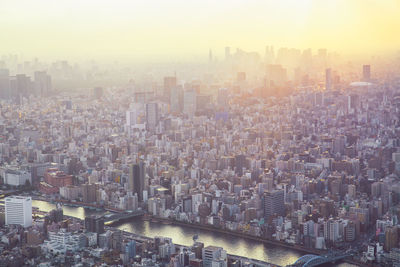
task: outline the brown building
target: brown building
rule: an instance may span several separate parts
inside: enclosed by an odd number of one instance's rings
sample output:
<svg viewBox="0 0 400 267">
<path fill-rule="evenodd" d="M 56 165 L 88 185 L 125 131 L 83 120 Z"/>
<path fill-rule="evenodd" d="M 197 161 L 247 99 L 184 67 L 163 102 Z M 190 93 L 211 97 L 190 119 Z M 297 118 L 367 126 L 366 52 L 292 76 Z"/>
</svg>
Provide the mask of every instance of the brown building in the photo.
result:
<svg viewBox="0 0 400 267">
<path fill-rule="evenodd" d="M 49 194 L 58 193 L 60 187 L 64 187 L 66 186 L 73 185 L 73 176 L 67 174 L 62 171 L 61 171 L 56 168 L 48 168 L 44 174 L 44 182 L 40 182 L 40 190 L 42 193 Z"/>
</svg>

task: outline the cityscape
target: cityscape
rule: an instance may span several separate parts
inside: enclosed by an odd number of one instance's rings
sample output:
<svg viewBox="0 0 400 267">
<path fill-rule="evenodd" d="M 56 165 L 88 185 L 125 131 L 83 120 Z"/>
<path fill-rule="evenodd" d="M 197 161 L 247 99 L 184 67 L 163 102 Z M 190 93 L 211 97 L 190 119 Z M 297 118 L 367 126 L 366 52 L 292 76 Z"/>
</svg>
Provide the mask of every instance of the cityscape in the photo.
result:
<svg viewBox="0 0 400 267">
<path fill-rule="evenodd" d="M 395 0 L 279 1 L 220 1 L 126 1 L 88 0 L 88 2 L 39 0 L 35 3 L 5 0 L 3 11 L 0 3 L 0 28 L 10 36 L 0 48 L 0 266 L 92 266 L 227 267 L 400 266 L 400 34 L 400 2 Z M 344 23 L 331 24 L 333 18 Z"/>
</svg>

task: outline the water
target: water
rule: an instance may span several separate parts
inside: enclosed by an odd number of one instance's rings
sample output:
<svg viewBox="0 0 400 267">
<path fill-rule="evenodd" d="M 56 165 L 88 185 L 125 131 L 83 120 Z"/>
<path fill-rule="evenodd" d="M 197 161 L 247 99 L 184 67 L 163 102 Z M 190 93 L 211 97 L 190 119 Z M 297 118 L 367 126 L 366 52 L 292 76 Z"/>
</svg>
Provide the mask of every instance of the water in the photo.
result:
<svg viewBox="0 0 400 267">
<path fill-rule="evenodd" d="M 150 237 L 161 236 L 172 238 L 174 243 L 189 246 L 193 243 L 193 236 L 197 234 L 199 237 L 198 241 L 202 242 L 206 245 L 214 245 L 223 247 L 228 253 L 261 260 L 282 266 L 290 264 L 294 262 L 304 254 L 295 250 L 280 247 L 262 243 L 257 241 L 232 236 L 228 234 L 218 233 L 205 230 L 197 229 L 185 226 L 167 225 L 160 223 L 155 223 L 143 220 L 138 217 L 129 222 L 119 224 L 115 227 L 122 230 Z M 105 212 L 87 209 L 80 207 L 73 207 L 63 206 L 63 210 L 65 215 L 76 217 L 83 220 L 87 215 L 98 214 L 102 214 Z M 49 211 L 55 208 L 55 205 L 44 201 L 33 200 L 32 204 L 41 210 L 45 211 Z M 342 263 L 334 266 L 346 267 L 355 266 L 350 264 Z"/>
</svg>

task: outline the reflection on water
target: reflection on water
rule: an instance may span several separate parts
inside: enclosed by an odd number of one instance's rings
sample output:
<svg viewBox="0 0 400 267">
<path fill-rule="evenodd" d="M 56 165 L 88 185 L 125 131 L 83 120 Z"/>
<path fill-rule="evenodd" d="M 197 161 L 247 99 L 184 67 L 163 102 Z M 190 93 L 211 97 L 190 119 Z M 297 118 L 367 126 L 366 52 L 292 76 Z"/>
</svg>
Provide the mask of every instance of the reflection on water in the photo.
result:
<svg viewBox="0 0 400 267">
<path fill-rule="evenodd" d="M 209 231 L 182 226 L 167 225 L 136 219 L 128 223 L 119 224 L 117 228 L 123 230 L 151 237 L 158 236 L 163 236 L 172 238 L 175 244 L 189 245 L 193 244 L 192 237 L 197 233 L 199 237 L 199 241 L 204 243 L 206 245 L 215 245 L 223 247 L 228 253 L 248 257 L 262 260 L 283 266 L 292 263 L 303 254 L 296 251 L 292 250 L 265 244 L 259 242 L 232 236 L 227 234 L 211 232 Z"/>
<path fill-rule="evenodd" d="M 98 211 L 90 209 L 86 209 L 81 207 L 75 207 L 63 206 L 63 211 L 64 215 L 65 215 L 78 218 L 84 220 L 85 216 L 97 214 L 103 214 L 106 212 L 102 211 Z M 41 210 L 47 212 L 51 211 L 51 210 L 56 208 L 56 205 L 49 202 L 37 200 L 32 200 L 32 205 L 33 207 L 37 207 Z"/>
<path fill-rule="evenodd" d="M 185 226 L 167 225 L 145 221 L 139 218 L 136 218 L 129 222 L 120 224 L 116 228 L 138 234 L 150 237 L 163 236 L 172 238 L 174 243 L 190 246 L 193 242 L 193 236 L 197 234 L 199 237 L 199 241 L 206 245 L 214 245 L 223 247 L 228 253 L 247 257 L 266 261 L 277 265 L 284 266 L 293 263 L 298 258 L 304 254 L 293 250 L 266 244 L 260 242 L 237 237 L 221 233 L 217 233 Z M 98 214 L 104 214 L 104 212 L 78 207 L 73 207 L 63 206 L 63 211 L 65 215 L 72 216 L 83 220 L 87 215 Z M 43 211 L 49 211 L 55 208 L 55 205 L 44 201 L 33 200 L 32 205 Z M 343 263 L 334 266 L 346 267 L 355 265 Z"/>
</svg>

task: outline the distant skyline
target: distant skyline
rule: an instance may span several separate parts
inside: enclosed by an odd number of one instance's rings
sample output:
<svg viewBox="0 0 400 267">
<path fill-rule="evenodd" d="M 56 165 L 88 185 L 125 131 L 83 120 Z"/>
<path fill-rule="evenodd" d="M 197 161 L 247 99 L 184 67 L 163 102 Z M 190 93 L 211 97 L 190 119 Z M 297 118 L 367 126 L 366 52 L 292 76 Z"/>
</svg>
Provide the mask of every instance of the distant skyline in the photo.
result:
<svg viewBox="0 0 400 267">
<path fill-rule="evenodd" d="M 161 0 L 145 1 L 119 0 L 115 1 L 105 0 L 60 0 L 56 1 L 46 0 L 3 0 L 0 4 L 0 29 L 2 33 L 0 54 L 16 53 L 29 57 L 38 57 L 47 59 L 68 58 L 75 60 L 83 60 L 92 58 L 101 60 L 180 61 L 207 60 L 210 47 L 217 58 L 223 59 L 224 47 L 241 48 L 248 51 L 256 51 L 263 55 L 266 45 L 273 45 L 277 48 L 281 47 L 310 48 L 314 49 L 323 48 L 345 54 L 385 54 L 398 51 L 400 47 L 400 0 L 329 0 L 229 1 L 195 1 Z"/>
</svg>

